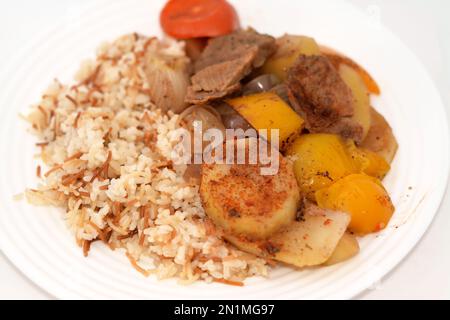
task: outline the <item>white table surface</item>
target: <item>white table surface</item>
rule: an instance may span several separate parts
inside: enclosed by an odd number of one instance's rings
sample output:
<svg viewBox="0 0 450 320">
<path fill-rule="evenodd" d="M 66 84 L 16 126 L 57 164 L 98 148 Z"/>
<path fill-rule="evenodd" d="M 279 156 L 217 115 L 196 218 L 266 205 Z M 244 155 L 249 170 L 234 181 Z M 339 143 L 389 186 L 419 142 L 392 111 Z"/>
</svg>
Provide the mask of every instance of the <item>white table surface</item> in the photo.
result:
<svg viewBox="0 0 450 320">
<path fill-rule="evenodd" d="M 447 109 L 447 118 L 450 119 L 450 20 L 448 16 L 450 9 L 450 1 L 444 0 L 349 0 L 354 4 L 364 10 L 392 30 L 408 47 L 412 49 L 428 70 L 440 92 Z M 450 299 L 450 193 L 447 189 L 447 194 L 433 223 L 422 240 L 407 258 L 378 284 L 357 297 L 361 299 Z M 67 0 L 63 1 L 51 0 L 0 0 L 0 61 L 5 61 L 36 31 L 50 27 L 71 14 L 71 5 L 84 0 Z M 32 283 L 11 264 L 0 251 L 0 299 L 52 299 L 52 297 Z"/>
</svg>

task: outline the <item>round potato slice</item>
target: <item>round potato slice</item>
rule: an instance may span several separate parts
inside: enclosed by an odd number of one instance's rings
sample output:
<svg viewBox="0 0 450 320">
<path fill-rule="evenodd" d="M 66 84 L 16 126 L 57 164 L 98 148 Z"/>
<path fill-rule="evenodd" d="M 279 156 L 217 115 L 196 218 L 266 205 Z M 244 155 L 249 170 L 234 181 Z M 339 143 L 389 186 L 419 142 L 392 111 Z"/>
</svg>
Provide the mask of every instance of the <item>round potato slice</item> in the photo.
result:
<svg viewBox="0 0 450 320">
<path fill-rule="evenodd" d="M 269 165 L 262 165 L 260 160 L 251 165 L 247 160 L 244 164 L 203 164 L 200 189 L 200 193 L 205 211 L 212 221 L 226 233 L 241 235 L 255 239 L 264 239 L 294 220 L 300 198 L 299 188 L 294 175 L 292 164 L 277 151 L 272 149 L 272 158 L 276 156 L 279 163 L 278 173 L 274 175 L 262 175 L 260 169 Z M 248 143 L 245 144 L 246 159 L 248 159 Z"/>
</svg>

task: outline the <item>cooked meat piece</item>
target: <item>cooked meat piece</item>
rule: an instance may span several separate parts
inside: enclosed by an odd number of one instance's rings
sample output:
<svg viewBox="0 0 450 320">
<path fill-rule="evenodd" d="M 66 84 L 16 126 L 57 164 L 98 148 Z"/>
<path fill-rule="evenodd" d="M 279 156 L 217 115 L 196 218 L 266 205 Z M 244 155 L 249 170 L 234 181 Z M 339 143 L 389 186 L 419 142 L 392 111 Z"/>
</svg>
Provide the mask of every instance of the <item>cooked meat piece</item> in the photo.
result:
<svg viewBox="0 0 450 320">
<path fill-rule="evenodd" d="M 195 91 L 192 86 L 188 87 L 187 94 L 185 100 L 188 103 L 197 105 L 204 104 L 210 101 L 219 99 L 239 90 L 241 87 L 240 82 L 226 88 L 226 90 L 218 91 Z"/>
<path fill-rule="evenodd" d="M 352 93 L 350 89 L 341 78 L 338 72 L 327 58 L 322 56 L 309 56 L 301 55 L 289 71 L 287 82 L 289 99 L 295 110 L 296 110 L 306 119 L 306 127 L 312 132 L 326 132 L 339 134 L 346 138 L 351 138 L 360 142 L 362 135 L 362 127 L 351 119 L 354 109 L 353 105 L 354 101 Z"/>
<path fill-rule="evenodd" d="M 192 84 L 188 89 L 188 93 L 186 97 L 186 102 L 193 104 L 202 104 L 228 95 L 240 89 L 241 85 L 240 80 L 250 73 L 252 69 L 261 66 L 269 55 L 273 53 L 275 49 L 275 40 L 273 37 L 259 34 L 253 30 L 240 30 L 231 34 L 216 38 L 211 40 L 195 64 L 195 75 L 191 78 Z"/>
<path fill-rule="evenodd" d="M 361 125 L 350 118 L 344 118 L 341 118 L 329 127 L 323 132 L 333 133 L 341 136 L 347 139 L 351 139 L 359 143 L 362 141 L 363 133 L 363 129 Z"/>
<path fill-rule="evenodd" d="M 250 49 L 255 47 L 259 50 L 253 62 L 253 67 L 260 67 L 264 62 L 276 49 L 275 39 L 271 36 L 257 33 L 254 29 L 248 29 L 246 30 L 239 30 L 231 34 L 215 38 L 210 41 L 201 56 L 195 64 L 195 71 L 197 72 L 209 66 L 219 63 L 236 59 L 240 57 Z"/>
<path fill-rule="evenodd" d="M 192 88 L 196 91 L 219 91 L 224 90 L 230 86 L 239 82 L 243 74 L 247 74 L 251 69 L 251 65 L 257 53 L 257 48 L 251 48 L 241 57 L 234 60 L 227 61 L 212 65 L 198 72 L 191 78 L 192 82 Z"/>
</svg>

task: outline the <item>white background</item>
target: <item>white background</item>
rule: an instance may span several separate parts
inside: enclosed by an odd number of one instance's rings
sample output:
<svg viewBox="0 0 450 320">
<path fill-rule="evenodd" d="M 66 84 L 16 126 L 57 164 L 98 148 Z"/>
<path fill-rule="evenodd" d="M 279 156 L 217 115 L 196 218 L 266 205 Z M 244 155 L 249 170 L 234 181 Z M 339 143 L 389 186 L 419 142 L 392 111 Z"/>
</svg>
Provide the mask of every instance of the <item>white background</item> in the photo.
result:
<svg viewBox="0 0 450 320">
<path fill-rule="evenodd" d="M 418 57 L 426 67 L 439 90 L 447 109 L 447 119 L 450 119 L 450 20 L 447 16 L 450 12 L 450 2 L 446 0 L 348 0 L 367 12 L 375 16 L 398 36 Z M 450 193 L 447 189 L 447 194 L 432 225 L 422 240 L 410 255 L 393 271 L 384 278 L 381 282 L 358 297 L 362 299 L 450 299 Z M 35 33 L 48 28 L 71 15 L 71 4 L 78 2 L 84 2 L 88 0 L 42 0 L 38 1 L 26 0 L 0 0 L 0 61 L 6 61 Z M 0 299 L 48 299 L 52 297 L 34 285 L 12 265 L 0 251 Z M 4 104 L 1 108 L 8 108 Z M 2 68 L 0 63 L 0 73 Z"/>
</svg>

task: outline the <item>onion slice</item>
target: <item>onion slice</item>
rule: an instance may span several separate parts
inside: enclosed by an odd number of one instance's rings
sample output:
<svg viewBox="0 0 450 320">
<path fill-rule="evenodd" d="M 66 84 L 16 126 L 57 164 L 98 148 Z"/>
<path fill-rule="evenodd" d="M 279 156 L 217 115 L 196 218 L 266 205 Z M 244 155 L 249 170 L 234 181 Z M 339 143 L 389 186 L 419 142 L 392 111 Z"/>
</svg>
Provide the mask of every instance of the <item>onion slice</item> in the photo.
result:
<svg viewBox="0 0 450 320">
<path fill-rule="evenodd" d="M 189 83 L 188 64 L 190 60 L 185 57 L 175 57 L 165 56 L 157 57 L 148 55 L 146 58 L 145 73 L 149 87 L 148 92 L 153 103 L 164 111 L 172 111 L 179 114 L 186 106 L 184 101 Z"/>
</svg>

